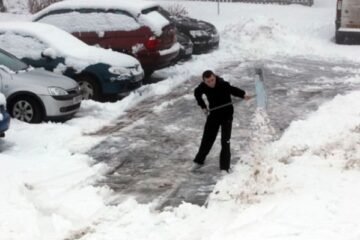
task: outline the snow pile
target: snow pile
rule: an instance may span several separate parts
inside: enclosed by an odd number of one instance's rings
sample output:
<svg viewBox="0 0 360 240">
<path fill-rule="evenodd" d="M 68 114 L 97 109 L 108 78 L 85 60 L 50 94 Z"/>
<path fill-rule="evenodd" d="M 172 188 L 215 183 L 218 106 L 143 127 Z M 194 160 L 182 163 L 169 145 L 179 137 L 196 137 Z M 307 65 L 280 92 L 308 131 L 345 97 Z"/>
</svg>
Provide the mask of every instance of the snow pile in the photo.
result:
<svg viewBox="0 0 360 240">
<path fill-rule="evenodd" d="M 354 167 L 359 164 L 359 150 L 357 147 L 357 140 L 359 136 L 360 121 L 359 117 L 360 113 L 358 109 L 358 103 L 353 100 L 360 96 L 360 92 L 354 92 L 345 96 L 337 96 L 333 101 L 321 106 L 317 112 L 310 114 L 309 119 L 293 122 L 289 128 L 282 136 L 280 140 L 270 145 L 268 153 L 271 153 L 271 157 L 285 163 L 290 163 L 294 161 L 300 156 L 317 157 L 325 160 L 330 164 L 343 168 L 349 168 Z"/>
<path fill-rule="evenodd" d="M 28 5 L 28 1 L 26 0 L 3 0 L 3 2 L 6 7 L 8 12 L 21 14 L 22 13 L 29 13 Z"/>
<path fill-rule="evenodd" d="M 231 40 L 235 42 L 230 45 L 234 46 L 236 41 L 240 52 L 244 50 L 244 54 L 253 58 L 271 58 L 271 56 L 301 56 L 305 55 L 309 56 L 318 57 L 320 54 L 324 56 L 329 55 L 329 58 L 332 54 L 326 52 L 329 51 L 324 51 L 323 47 L 318 48 L 323 44 L 316 38 L 313 35 L 306 32 L 299 34 L 299 30 L 288 26 L 283 23 L 273 18 L 261 16 L 257 17 L 253 17 L 250 19 L 245 19 L 235 23 L 226 26 L 221 35 L 225 41 Z"/>
<path fill-rule="evenodd" d="M 239 49 L 251 53 L 255 56 L 266 56 L 279 53 L 279 49 L 274 48 L 274 43 L 279 44 L 280 41 L 282 41 L 283 35 L 289 33 L 281 25 L 275 22 L 275 20 L 262 17 L 257 17 L 259 18 L 242 21 L 232 24 L 226 26 L 221 35 L 222 38 L 228 40 L 237 41 Z M 260 48 L 259 46 L 264 46 Z"/>
<path fill-rule="evenodd" d="M 242 156 L 240 163 L 236 167 L 233 174 L 218 183 L 210 197 L 210 202 L 225 201 L 233 200 L 243 204 L 252 204 L 260 201 L 262 195 L 273 193 L 278 178 L 274 170 L 274 168 L 278 165 L 268 158 L 265 147 L 275 139 L 275 130 L 272 128 L 270 120 L 264 108 L 258 108 L 253 117 L 251 124 L 251 138 L 248 151 L 246 151 L 248 154 Z"/>
</svg>

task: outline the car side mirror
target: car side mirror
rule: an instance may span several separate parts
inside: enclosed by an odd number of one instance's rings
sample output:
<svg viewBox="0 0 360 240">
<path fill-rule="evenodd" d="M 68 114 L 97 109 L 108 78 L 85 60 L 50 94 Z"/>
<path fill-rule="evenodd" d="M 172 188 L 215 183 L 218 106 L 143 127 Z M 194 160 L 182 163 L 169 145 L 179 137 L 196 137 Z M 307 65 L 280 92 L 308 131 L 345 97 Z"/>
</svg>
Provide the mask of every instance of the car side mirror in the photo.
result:
<svg viewBox="0 0 360 240">
<path fill-rule="evenodd" d="M 49 48 L 45 49 L 45 50 L 41 52 L 41 57 L 48 59 L 54 59 L 58 56 L 55 55 L 57 55 L 55 50 L 51 48 Z"/>
</svg>

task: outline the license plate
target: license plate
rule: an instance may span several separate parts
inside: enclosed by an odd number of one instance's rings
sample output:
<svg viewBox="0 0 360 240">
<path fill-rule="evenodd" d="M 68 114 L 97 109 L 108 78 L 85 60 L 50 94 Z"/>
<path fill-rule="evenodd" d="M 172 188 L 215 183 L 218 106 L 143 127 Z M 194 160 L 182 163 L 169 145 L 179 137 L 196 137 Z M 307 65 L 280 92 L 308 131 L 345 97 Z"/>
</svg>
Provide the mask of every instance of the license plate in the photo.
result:
<svg viewBox="0 0 360 240">
<path fill-rule="evenodd" d="M 73 103 L 76 104 L 80 102 L 81 102 L 82 98 L 82 95 L 80 95 L 73 98 Z"/>
</svg>

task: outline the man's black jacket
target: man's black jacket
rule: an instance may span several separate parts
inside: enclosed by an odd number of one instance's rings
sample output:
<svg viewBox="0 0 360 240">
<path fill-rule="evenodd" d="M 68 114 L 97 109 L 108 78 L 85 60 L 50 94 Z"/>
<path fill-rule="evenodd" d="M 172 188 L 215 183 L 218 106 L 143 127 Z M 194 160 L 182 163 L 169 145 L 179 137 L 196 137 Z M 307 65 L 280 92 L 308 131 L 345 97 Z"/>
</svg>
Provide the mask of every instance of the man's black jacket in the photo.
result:
<svg viewBox="0 0 360 240">
<path fill-rule="evenodd" d="M 221 77 L 216 76 L 216 83 L 214 88 L 210 88 L 203 82 L 196 87 L 194 94 L 199 106 L 204 109 L 208 108 L 207 107 L 202 97 L 203 94 L 205 94 L 208 100 L 209 104 L 209 109 L 226 104 L 231 102 L 231 95 L 239 97 L 243 99 L 245 95 L 245 91 L 236 87 L 231 86 L 228 82 L 224 81 Z M 232 117 L 234 110 L 232 105 L 228 105 L 228 106 L 215 110 L 211 112 L 212 115 L 228 117 Z"/>
</svg>

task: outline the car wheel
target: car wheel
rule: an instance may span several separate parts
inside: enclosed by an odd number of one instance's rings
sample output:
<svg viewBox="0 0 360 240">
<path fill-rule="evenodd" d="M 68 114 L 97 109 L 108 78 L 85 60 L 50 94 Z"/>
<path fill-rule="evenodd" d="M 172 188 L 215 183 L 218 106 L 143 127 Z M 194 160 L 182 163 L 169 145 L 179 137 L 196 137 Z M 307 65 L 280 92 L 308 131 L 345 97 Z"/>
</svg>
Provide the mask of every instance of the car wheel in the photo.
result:
<svg viewBox="0 0 360 240">
<path fill-rule="evenodd" d="M 12 117 L 18 119 L 18 120 L 30 123 L 40 123 L 42 120 L 42 114 L 40 105 L 37 101 L 32 98 L 28 97 L 19 97 L 12 101 L 10 106 L 10 110 Z"/>
<path fill-rule="evenodd" d="M 94 100 L 99 100 L 99 87 L 96 80 L 91 76 L 89 75 L 81 75 L 77 77 L 76 78 L 76 79 L 80 87 L 80 90 L 82 94 L 82 99 L 85 100 L 91 99 Z"/>
</svg>

